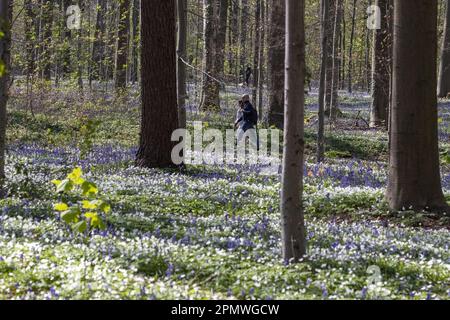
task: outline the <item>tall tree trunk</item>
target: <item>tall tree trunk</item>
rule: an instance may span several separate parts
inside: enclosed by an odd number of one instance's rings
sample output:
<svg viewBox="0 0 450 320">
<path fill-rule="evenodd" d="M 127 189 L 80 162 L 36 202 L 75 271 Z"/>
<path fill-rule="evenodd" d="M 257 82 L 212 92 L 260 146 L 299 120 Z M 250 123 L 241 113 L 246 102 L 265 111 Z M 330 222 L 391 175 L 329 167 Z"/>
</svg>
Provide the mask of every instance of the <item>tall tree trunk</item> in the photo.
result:
<svg viewBox="0 0 450 320">
<path fill-rule="evenodd" d="M 437 97 L 436 98 L 437 73 L 437 0 L 394 0 L 394 23 L 393 92 L 390 159 L 387 198 L 392 210 L 419 210 L 428 209 L 445 210 L 449 211 L 442 192 L 439 165 Z"/>
<path fill-rule="evenodd" d="M 105 51 L 104 47 L 106 43 L 104 43 L 106 32 L 106 24 L 105 17 L 107 9 L 107 0 L 99 0 L 96 9 L 96 23 L 95 27 L 93 44 L 92 55 L 92 69 L 90 73 L 90 82 L 93 80 L 100 80 L 100 76 L 102 73 L 104 59 L 103 54 Z"/>
<path fill-rule="evenodd" d="M 132 34 L 130 38 L 131 52 L 131 59 L 130 57 L 131 64 L 129 74 L 129 79 L 132 84 L 138 82 L 139 64 L 139 45 L 138 47 L 139 32 L 140 18 L 139 20 L 140 4 L 140 0 L 133 0 L 132 19 L 132 29 L 131 27 Z"/>
<path fill-rule="evenodd" d="M 340 65 L 341 53 L 339 49 L 339 36 L 341 31 L 342 9 L 343 0 L 336 0 L 335 7 L 333 35 L 333 47 L 332 54 L 333 58 L 332 71 L 332 84 L 331 88 L 332 90 L 330 106 L 330 118 L 333 122 L 336 118 L 338 113 L 338 100 L 339 78 L 339 73 Z"/>
<path fill-rule="evenodd" d="M 269 58 L 268 58 L 270 74 L 269 85 L 269 112 L 268 119 L 269 125 L 282 129 L 284 125 L 284 108 L 283 104 L 284 98 L 284 70 L 285 48 L 285 0 L 271 0 L 270 22 L 269 47 Z"/>
<path fill-rule="evenodd" d="M 264 71 L 266 58 L 265 60 L 266 29 L 266 25 L 265 23 L 266 15 L 265 0 L 261 0 L 261 15 L 260 22 L 261 26 L 259 54 L 258 62 L 259 64 L 258 69 L 259 73 L 258 78 L 258 114 L 260 120 L 264 119 L 263 99 L 264 95 L 264 89 L 265 73 Z"/>
<path fill-rule="evenodd" d="M 205 72 L 203 76 L 201 110 L 206 111 L 212 111 L 216 112 L 220 110 L 220 85 L 217 81 L 216 68 L 216 59 L 215 55 L 216 49 L 215 33 L 214 0 L 204 0 L 204 10 L 205 14 L 204 31 L 204 39 L 205 45 L 204 56 Z"/>
<path fill-rule="evenodd" d="M 450 92 L 450 1 L 448 0 L 446 2 L 446 15 L 444 28 L 444 32 L 442 44 L 440 64 L 439 72 L 438 89 L 438 97 L 443 98 L 447 96 Z"/>
<path fill-rule="evenodd" d="M 217 31 L 216 40 L 216 65 L 215 70 L 218 76 L 222 77 L 224 72 L 225 51 L 226 37 L 227 30 L 228 10 L 228 4 L 229 0 L 218 0 L 218 7 L 219 15 Z"/>
<path fill-rule="evenodd" d="M 390 81 L 392 69 L 392 39 L 391 24 L 389 21 L 392 17 L 390 0 L 376 0 L 376 5 L 380 8 L 381 14 L 381 30 L 374 30 L 374 34 L 373 41 L 374 41 L 372 57 L 372 101 L 370 119 L 370 127 L 387 127 L 388 123 L 388 113 L 390 102 Z"/>
<path fill-rule="evenodd" d="M 327 50 L 329 49 L 328 42 L 328 35 L 329 37 L 328 29 L 328 25 L 330 22 L 329 17 L 330 9 L 329 11 L 330 0 L 322 0 L 320 5 L 321 9 L 321 60 L 320 77 L 319 92 L 318 129 L 317 152 L 317 162 L 321 163 L 324 159 L 325 149 L 325 140 L 324 133 L 325 119 L 326 97 L 326 73 L 328 69 L 327 62 L 328 64 L 328 54 Z"/>
<path fill-rule="evenodd" d="M 54 4 L 53 6 L 53 0 L 44 0 L 42 6 L 43 4 L 42 13 L 42 24 L 43 40 L 41 44 L 42 48 L 42 61 L 43 65 L 42 72 L 42 78 L 46 80 L 51 80 L 51 64 L 52 58 L 51 60 L 52 46 L 52 35 L 53 13 Z"/>
<path fill-rule="evenodd" d="M 260 76 L 259 69 L 260 49 L 261 45 L 261 22 L 260 24 L 261 18 L 261 0 L 257 0 L 255 8 L 255 26 L 254 49 L 254 53 L 253 72 L 254 76 L 253 87 L 253 93 L 252 91 L 253 99 L 253 103 L 256 108 L 258 103 L 258 99 L 259 77 Z"/>
<path fill-rule="evenodd" d="M 5 151 L 6 137 L 7 115 L 7 103 L 9 95 L 10 75 L 11 68 L 10 63 L 11 34 L 12 14 L 12 0 L 5 0 L 0 2 L 0 30 L 5 34 L 0 39 L 0 63 L 3 67 L 3 71 L 0 75 L 0 196 L 4 195 L 5 165 Z"/>
<path fill-rule="evenodd" d="M 334 26 L 335 22 L 336 4 L 338 0 L 329 0 L 329 10 L 327 28 L 327 48 L 326 52 L 328 53 L 327 59 L 326 82 L 325 100 L 326 102 L 325 106 L 327 114 L 331 113 L 330 112 L 333 89 L 332 85 L 333 83 L 333 61 L 334 63 L 333 52 Z"/>
<path fill-rule="evenodd" d="M 306 232 L 304 222 L 302 194 L 303 194 L 303 174 L 305 141 L 304 140 L 304 94 L 305 72 L 305 44 L 304 21 L 304 0 L 286 0 L 286 77 L 285 82 L 286 86 L 284 147 L 281 200 L 282 230 L 282 248 L 284 261 L 300 262 L 306 252 Z"/>
<path fill-rule="evenodd" d="M 115 89 L 122 89 L 126 87 L 127 83 L 127 77 L 126 77 L 128 57 L 128 41 L 130 25 L 130 0 L 119 0 L 119 17 L 118 34 L 115 64 L 116 71 L 115 74 Z"/>
<path fill-rule="evenodd" d="M 247 42 L 248 34 L 247 36 L 249 22 L 248 7 L 248 0 L 241 0 L 241 11 L 240 34 L 240 70 L 244 80 L 245 78 L 245 73 L 248 61 L 247 60 L 248 55 L 247 48 Z"/>
<path fill-rule="evenodd" d="M 187 0 L 177 0 L 178 26 L 178 38 L 177 53 L 178 57 L 177 62 L 177 84 L 178 108 L 179 128 L 186 128 L 186 104 L 185 102 L 187 97 L 186 78 L 186 66 L 184 62 L 186 60 L 187 40 Z"/>
<path fill-rule="evenodd" d="M 137 165 L 144 167 L 169 167 L 174 166 L 170 155 L 175 144 L 171 140 L 172 133 L 178 128 L 178 117 L 177 98 L 176 61 L 175 1 L 146 0 L 141 3 L 141 17 L 142 21 L 141 40 L 142 44 L 141 53 L 141 73 L 142 83 L 141 87 L 142 107 L 140 146 L 137 155 Z"/>
<path fill-rule="evenodd" d="M 231 39 L 231 44 L 230 48 L 231 52 L 230 65 L 230 70 L 232 74 L 236 77 L 236 82 L 238 85 L 240 80 L 239 71 L 239 13 L 239 4 L 237 0 L 235 1 L 231 1 L 231 13 L 230 17 Z"/>
<path fill-rule="evenodd" d="M 352 24 L 349 49 L 348 72 L 348 92 L 351 93 L 353 92 L 353 50 L 355 34 L 356 22 L 356 14 L 357 0 L 353 0 Z"/>
</svg>

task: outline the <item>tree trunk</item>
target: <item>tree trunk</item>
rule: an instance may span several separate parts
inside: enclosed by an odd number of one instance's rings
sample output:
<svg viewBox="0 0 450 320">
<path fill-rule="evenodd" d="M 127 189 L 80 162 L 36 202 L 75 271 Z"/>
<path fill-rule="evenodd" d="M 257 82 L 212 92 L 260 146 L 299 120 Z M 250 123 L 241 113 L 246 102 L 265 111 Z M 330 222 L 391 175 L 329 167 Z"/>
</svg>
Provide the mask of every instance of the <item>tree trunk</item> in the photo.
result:
<svg viewBox="0 0 450 320">
<path fill-rule="evenodd" d="M 105 18 L 107 7 L 106 0 L 98 0 L 98 4 L 96 9 L 96 22 L 94 34 L 94 39 L 92 53 L 92 66 L 90 74 L 90 81 L 95 80 L 100 80 L 102 72 L 104 59 L 103 55 L 105 51 L 104 47 L 105 45 L 104 41 L 106 33 L 106 23 Z"/>
<path fill-rule="evenodd" d="M 218 76 L 222 77 L 224 72 L 225 51 L 226 37 L 227 28 L 228 10 L 228 4 L 229 0 L 219 0 L 218 3 L 219 16 L 216 39 L 216 65 L 215 70 Z"/>
<path fill-rule="evenodd" d="M 142 83 L 141 87 L 142 107 L 140 146 L 137 156 L 137 165 L 144 167 L 169 167 L 174 166 L 170 155 L 175 144 L 171 140 L 172 133 L 178 128 L 178 111 L 177 107 L 176 60 L 175 1 L 146 0 L 141 3 L 141 17 L 142 21 L 141 40 L 142 45 L 141 52 L 141 73 Z"/>
<path fill-rule="evenodd" d="M 324 160 L 325 146 L 324 127 L 325 123 L 326 85 L 326 72 L 328 69 L 327 63 L 328 61 L 328 54 L 327 49 L 329 49 L 328 42 L 328 37 L 329 11 L 329 0 L 321 0 L 321 64 L 320 75 L 319 94 L 318 129 L 317 152 L 317 162 L 319 163 Z"/>
<path fill-rule="evenodd" d="M 259 77 L 260 75 L 259 70 L 259 64 L 261 41 L 261 25 L 260 21 L 261 17 L 261 0 L 257 0 L 255 10 L 255 23 L 254 52 L 253 75 L 254 73 L 253 90 L 252 94 L 253 96 L 253 103 L 256 108 L 258 103 L 258 99 Z"/>
<path fill-rule="evenodd" d="M 204 40 L 205 46 L 204 55 L 205 73 L 203 74 L 202 95 L 201 110 L 206 111 L 211 111 L 216 112 L 220 111 L 220 85 L 217 81 L 216 74 L 216 56 L 215 58 L 216 46 L 215 35 L 214 0 L 204 0 L 205 23 L 204 24 Z"/>
<path fill-rule="evenodd" d="M 249 21 L 248 12 L 248 0 L 241 0 L 241 6 L 240 39 L 240 69 L 243 79 L 243 83 L 245 79 L 245 73 L 247 65 L 247 59 L 248 55 L 247 50 L 247 34 Z"/>
<path fill-rule="evenodd" d="M 356 23 L 356 14 L 357 0 L 353 0 L 352 24 L 349 49 L 348 72 L 348 92 L 351 93 L 353 92 L 353 77 L 352 79 L 353 73 L 353 49 L 355 33 Z"/>
<path fill-rule="evenodd" d="M 130 0 L 119 0 L 119 17 L 118 34 L 115 64 L 116 71 L 115 86 L 116 89 L 122 89 L 126 87 L 127 83 L 127 78 L 126 74 L 127 70 L 128 54 L 128 40 L 130 25 Z"/>
<path fill-rule="evenodd" d="M 341 53 L 339 49 L 339 36 L 341 31 L 342 9 L 343 0 L 336 0 L 335 7 L 333 35 L 333 46 L 332 55 L 333 59 L 332 70 L 332 85 L 331 87 L 332 91 L 330 105 L 330 118 L 333 122 L 336 118 L 338 113 L 338 100 L 339 78 L 339 73 L 340 65 Z"/>
<path fill-rule="evenodd" d="M 258 69 L 259 73 L 258 78 L 258 111 L 259 119 L 262 120 L 264 119 L 264 112 L 263 103 L 264 91 L 265 71 L 264 73 L 265 64 L 266 58 L 265 60 L 266 28 L 265 20 L 266 18 L 266 7 L 264 1 L 265 0 L 261 0 L 261 17 L 260 22 L 261 26 L 260 41 L 259 56 L 258 60 L 259 64 Z"/>
<path fill-rule="evenodd" d="M 7 103 L 9 95 L 10 75 L 11 68 L 10 63 L 11 34 L 12 14 L 12 4 L 11 0 L 5 0 L 0 2 L 0 30 L 2 30 L 4 34 L 0 39 L 0 64 L 4 66 L 3 71 L 0 75 L 0 196 L 4 195 L 3 187 L 5 178 L 5 151 L 6 137 L 7 115 Z"/>
<path fill-rule="evenodd" d="M 387 128 L 388 122 L 388 111 L 390 103 L 390 80 L 392 69 L 392 33 L 390 28 L 392 24 L 388 22 L 392 18 L 391 9 L 391 0 L 377 0 L 376 4 L 381 10 L 381 30 L 374 30 L 374 34 L 373 41 L 374 41 L 372 57 L 372 101 L 370 119 L 370 127 L 379 127 L 383 126 Z"/>
<path fill-rule="evenodd" d="M 279 129 L 283 129 L 284 109 L 284 70 L 285 48 L 285 0 L 272 0 L 271 4 L 270 20 L 269 49 L 269 60 L 268 58 L 270 72 L 269 87 L 269 110 L 268 121 L 270 126 L 274 126 Z"/>
<path fill-rule="evenodd" d="M 326 111 L 324 111 L 328 114 L 330 113 L 331 103 L 333 91 L 332 82 L 333 84 L 333 37 L 334 33 L 335 13 L 336 4 L 338 0 L 329 0 L 329 4 L 328 7 L 329 9 L 327 27 L 327 48 L 326 52 L 328 53 L 327 58 L 326 83 L 325 99 L 326 103 L 325 105 Z"/>
<path fill-rule="evenodd" d="M 42 61 L 43 65 L 42 72 L 42 78 L 45 80 L 51 80 L 51 69 L 52 37 L 53 12 L 54 5 L 52 0 L 44 0 L 42 6 L 43 4 L 42 11 L 42 24 L 43 40 L 41 44 L 42 48 Z"/>
<path fill-rule="evenodd" d="M 177 84 L 178 108 L 179 128 L 186 128 L 186 104 L 185 102 L 187 97 L 186 78 L 186 66 L 184 62 L 186 60 L 187 32 L 187 0 L 177 0 L 178 26 L 178 40 L 177 53 L 178 57 L 177 62 Z"/>
<path fill-rule="evenodd" d="M 450 92 L 450 1 L 448 0 L 446 2 L 446 14 L 443 39 L 441 53 L 441 58 L 439 71 L 438 90 L 438 97 L 441 98 L 447 97 Z"/>
<path fill-rule="evenodd" d="M 306 252 L 306 232 L 304 222 L 302 194 L 303 190 L 304 143 L 304 93 L 305 71 L 305 44 L 304 21 L 304 0 L 286 0 L 286 61 L 285 82 L 286 86 L 284 148 L 282 181 L 281 200 L 282 230 L 282 248 L 284 261 L 300 262 Z"/>
<path fill-rule="evenodd" d="M 392 210 L 436 210 L 448 209 L 441 187 L 441 180 L 439 166 L 437 99 L 436 95 L 437 77 L 437 0 L 394 0 L 394 20 L 393 93 L 391 135 L 391 145 L 387 199 Z"/>
</svg>

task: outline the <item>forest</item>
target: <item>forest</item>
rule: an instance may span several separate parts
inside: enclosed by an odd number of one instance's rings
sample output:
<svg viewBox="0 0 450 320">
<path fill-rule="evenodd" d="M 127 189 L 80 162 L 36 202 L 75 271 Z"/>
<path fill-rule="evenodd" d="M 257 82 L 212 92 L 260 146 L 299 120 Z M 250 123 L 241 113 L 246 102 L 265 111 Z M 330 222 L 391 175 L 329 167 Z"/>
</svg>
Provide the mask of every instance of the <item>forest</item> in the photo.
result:
<svg viewBox="0 0 450 320">
<path fill-rule="evenodd" d="M 450 0 L 0 0 L 0 300 L 450 300 Z"/>
</svg>

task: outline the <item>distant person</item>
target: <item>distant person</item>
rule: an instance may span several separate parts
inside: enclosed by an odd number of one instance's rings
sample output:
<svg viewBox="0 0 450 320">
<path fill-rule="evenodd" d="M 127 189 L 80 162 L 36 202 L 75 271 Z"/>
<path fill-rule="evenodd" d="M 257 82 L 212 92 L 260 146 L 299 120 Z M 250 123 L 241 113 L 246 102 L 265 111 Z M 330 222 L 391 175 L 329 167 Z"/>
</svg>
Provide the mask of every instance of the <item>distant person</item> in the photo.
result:
<svg viewBox="0 0 450 320">
<path fill-rule="evenodd" d="M 235 123 L 235 128 L 239 131 L 237 132 L 238 142 L 242 139 L 247 131 L 252 129 L 256 132 L 258 121 L 258 113 L 251 103 L 249 95 L 244 95 L 239 102 L 239 109 L 237 113 L 237 119 Z M 259 150 L 259 140 L 255 136 L 256 144 Z"/>
<path fill-rule="evenodd" d="M 252 68 L 249 66 L 248 66 L 245 73 L 245 82 L 247 87 L 249 87 L 250 83 L 250 79 L 252 75 L 253 71 L 252 73 Z"/>
</svg>

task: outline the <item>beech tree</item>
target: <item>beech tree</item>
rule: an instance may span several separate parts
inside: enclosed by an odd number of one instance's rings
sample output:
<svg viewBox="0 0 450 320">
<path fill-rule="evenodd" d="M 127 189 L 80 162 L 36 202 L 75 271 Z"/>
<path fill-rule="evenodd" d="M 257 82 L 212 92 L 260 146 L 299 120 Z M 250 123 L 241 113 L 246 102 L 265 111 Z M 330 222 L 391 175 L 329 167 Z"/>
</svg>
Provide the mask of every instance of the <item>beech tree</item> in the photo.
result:
<svg viewBox="0 0 450 320">
<path fill-rule="evenodd" d="M 437 79 L 437 0 L 394 0 L 394 30 L 393 83 L 390 142 L 391 145 L 387 197 L 390 207 L 395 210 L 411 209 L 416 210 L 426 209 L 430 210 L 449 211 L 441 187 L 441 181 L 438 142 L 438 120 L 436 91 Z"/>
<path fill-rule="evenodd" d="M 305 143 L 304 138 L 304 91 L 305 69 L 305 44 L 304 21 L 304 0 L 286 0 L 286 48 L 285 71 L 285 105 L 283 166 L 281 199 L 283 260 L 288 261 L 299 262 L 306 253 L 306 234 L 304 222 L 302 197 L 303 187 L 303 172 Z"/>
<path fill-rule="evenodd" d="M 444 26 L 444 32 L 442 44 L 440 64 L 439 72 L 438 91 L 438 97 L 443 98 L 447 96 L 450 92 L 450 4 L 449 0 L 446 1 L 446 12 Z"/>
<path fill-rule="evenodd" d="M 3 34 L 0 38 L 0 195 L 3 195 L 3 186 L 5 178 L 5 148 L 7 117 L 7 113 L 6 108 L 9 94 L 10 70 L 10 59 L 11 37 L 12 9 L 12 0 L 5 0 L 0 2 L 0 30 Z"/>
<path fill-rule="evenodd" d="M 141 75 L 142 83 L 141 87 L 142 107 L 140 145 L 137 155 L 137 165 L 145 167 L 172 167 L 171 152 L 175 144 L 171 140 L 172 133 L 178 128 L 177 90 L 176 79 L 176 41 L 175 18 L 175 1 L 146 0 L 141 3 L 141 17 L 142 21 L 141 28 Z"/>
<path fill-rule="evenodd" d="M 391 20 L 392 16 L 391 8 L 392 4 L 391 0 L 376 0 L 375 4 L 380 8 L 381 22 L 381 29 L 377 30 L 374 30 L 374 42 L 372 56 L 372 99 L 370 119 L 370 127 L 378 127 L 383 126 L 387 127 L 390 101 L 390 89 L 392 69 L 392 34 L 391 30 L 392 24 Z"/>
<path fill-rule="evenodd" d="M 128 54 L 129 48 L 128 43 L 130 24 L 130 0 L 119 0 L 119 23 L 117 45 L 115 63 L 116 72 L 115 77 L 115 85 L 116 89 L 125 88 L 127 80 L 127 68 Z"/>
<path fill-rule="evenodd" d="M 285 9 L 285 0 L 271 0 L 270 23 L 269 39 L 268 43 L 269 47 L 269 54 L 268 61 L 270 74 L 269 83 L 269 109 L 268 120 L 269 124 L 281 129 L 283 128 L 284 108 L 283 109 L 284 93 L 284 74 L 283 70 L 284 66 L 285 50 L 285 21 L 284 17 Z"/>
</svg>

